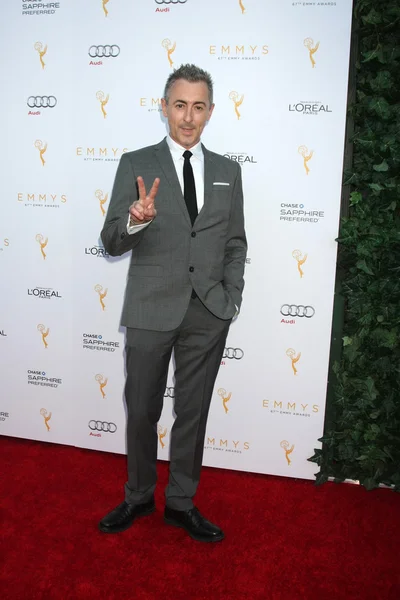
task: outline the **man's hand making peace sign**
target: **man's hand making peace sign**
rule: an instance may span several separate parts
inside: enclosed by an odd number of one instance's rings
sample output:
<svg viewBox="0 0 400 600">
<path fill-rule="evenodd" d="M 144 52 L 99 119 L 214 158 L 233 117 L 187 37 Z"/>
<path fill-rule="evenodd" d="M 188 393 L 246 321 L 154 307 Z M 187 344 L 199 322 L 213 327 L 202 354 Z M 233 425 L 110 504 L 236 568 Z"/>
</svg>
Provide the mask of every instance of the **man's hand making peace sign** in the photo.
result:
<svg viewBox="0 0 400 600">
<path fill-rule="evenodd" d="M 156 217 L 157 213 L 154 203 L 160 181 L 159 177 L 155 179 L 149 194 L 146 194 L 146 188 L 143 179 L 140 175 L 137 179 L 139 194 L 139 200 L 135 201 L 129 208 L 130 220 L 130 225 L 135 225 L 144 224 L 149 222 Z"/>
</svg>

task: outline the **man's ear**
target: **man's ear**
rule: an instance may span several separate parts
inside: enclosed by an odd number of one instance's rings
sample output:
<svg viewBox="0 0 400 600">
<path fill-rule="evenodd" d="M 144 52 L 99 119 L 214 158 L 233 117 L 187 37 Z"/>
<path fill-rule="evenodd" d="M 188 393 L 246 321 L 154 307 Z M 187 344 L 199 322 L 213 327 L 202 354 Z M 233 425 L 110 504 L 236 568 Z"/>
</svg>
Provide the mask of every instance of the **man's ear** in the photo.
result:
<svg viewBox="0 0 400 600">
<path fill-rule="evenodd" d="M 162 110 L 164 117 L 167 117 L 167 102 L 164 97 L 161 100 L 161 104 Z"/>
</svg>

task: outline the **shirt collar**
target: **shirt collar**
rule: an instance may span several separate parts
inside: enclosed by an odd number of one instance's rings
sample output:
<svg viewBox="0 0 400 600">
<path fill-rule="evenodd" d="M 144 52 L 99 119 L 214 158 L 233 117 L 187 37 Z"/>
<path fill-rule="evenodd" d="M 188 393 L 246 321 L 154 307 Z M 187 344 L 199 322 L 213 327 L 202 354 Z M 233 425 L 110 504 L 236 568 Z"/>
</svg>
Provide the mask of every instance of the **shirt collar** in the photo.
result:
<svg viewBox="0 0 400 600">
<path fill-rule="evenodd" d="M 175 160 L 179 160 L 177 159 L 183 158 L 183 152 L 187 149 L 180 145 L 176 142 L 168 135 L 166 139 L 173 158 Z M 191 148 L 190 149 L 194 157 L 203 162 L 203 152 L 200 140 L 196 145 Z"/>
</svg>

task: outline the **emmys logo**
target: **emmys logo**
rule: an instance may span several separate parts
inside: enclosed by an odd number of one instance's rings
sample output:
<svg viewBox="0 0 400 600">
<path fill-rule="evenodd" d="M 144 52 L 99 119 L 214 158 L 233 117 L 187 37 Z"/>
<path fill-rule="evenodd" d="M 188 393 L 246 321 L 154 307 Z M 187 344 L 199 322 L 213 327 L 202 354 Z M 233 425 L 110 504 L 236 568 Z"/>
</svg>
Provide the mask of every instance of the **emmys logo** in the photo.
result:
<svg viewBox="0 0 400 600">
<path fill-rule="evenodd" d="M 240 119 L 241 115 L 238 109 L 238 107 L 242 104 L 244 99 L 244 95 L 243 94 L 239 100 L 239 94 L 235 91 L 231 91 L 229 95 L 229 98 L 233 101 L 234 105 L 235 114 L 236 114 L 238 120 Z"/>
<path fill-rule="evenodd" d="M 231 392 L 227 395 L 226 389 L 220 388 L 218 390 L 218 395 L 221 397 L 224 409 L 226 414 L 227 414 L 229 410 L 227 406 L 227 402 L 231 399 Z"/>
<path fill-rule="evenodd" d="M 216 56 L 218 60 L 229 61 L 260 61 L 262 57 L 268 55 L 269 51 L 267 44 L 238 44 L 228 43 L 219 45 L 213 44 L 209 45 L 209 54 L 212 56 Z"/>
<path fill-rule="evenodd" d="M 105 110 L 105 106 L 107 105 L 109 98 L 109 94 L 107 94 L 106 98 L 104 92 L 100 90 L 96 93 L 96 97 L 99 102 L 100 102 L 101 108 L 102 113 L 104 118 L 106 118 L 107 114 Z"/>
<path fill-rule="evenodd" d="M 83 161 L 93 161 L 97 162 L 101 161 L 108 162 L 119 162 L 119 159 L 122 154 L 128 151 L 128 148 L 97 147 L 81 146 L 77 146 L 76 149 L 76 156 L 83 157 Z"/>
<path fill-rule="evenodd" d="M 290 446 L 289 442 L 285 440 L 283 440 L 282 442 L 281 440 L 280 447 L 284 450 L 285 454 L 285 457 L 287 461 L 288 466 L 290 466 L 291 462 L 290 455 L 293 451 L 294 449 L 294 445 Z"/>
<path fill-rule="evenodd" d="M 296 357 L 296 352 L 294 349 L 290 348 L 286 350 L 286 354 L 289 358 L 291 361 L 291 365 L 294 375 L 297 375 L 297 371 L 296 364 L 300 359 L 301 355 L 300 351 Z"/>
<path fill-rule="evenodd" d="M 312 412 L 314 414 L 319 414 L 319 405 L 315 404 L 311 406 L 307 403 L 307 404 L 299 403 L 295 401 L 291 402 L 290 401 L 286 402 L 276 400 L 272 400 L 264 399 L 262 402 L 263 409 L 267 409 L 271 414 L 275 414 L 305 418 L 310 417 Z"/>
<path fill-rule="evenodd" d="M 99 202 L 100 207 L 103 217 L 104 217 L 106 213 L 103 207 L 106 203 L 108 199 L 108 193 L 106 194 L 104 194 L 102 190 L 98 189 L 97 191 L 96 189 L 95 195 Z"/>
<path fill-rule="evenodd" d="M 101 284 L 97 284 L 94 286 L 94 290 L 98 293 L 99 297 L 99 299 L 103 312 L 105 309 L 105 305 L 103 301 L 107 294 L 108 290 L 109 289 L 105 289 L 103 292 L 103 286 L 99 285 Z"/>
<path fill-rule="evenodd" d="M 159 424 L 157 428 L 158 438 L 162 449 L 166 448 L 165 447 L 165 444 L 163 440 L 165 437 L 167 433 L 167 428 L 164 428 L 160 425 Z"/>
<path fill-rule="evenodd" d="M 207 435 L 205 442 L 204 450 L 211 450 L 215 452 L 226 452 L 239 454 L 250 449 L 250 443 L 246 441 L 244 442 L 239 440 L 235 441 L 236 440 L 225 438 L 219 438 L 211 437 Z"/>
<path fill-rule="evenodd" d="M 304 41 L 304 45 L 307 49 L 309 52 L 309 56 L 313 69 L 315 65 L 314 55 L 317 51 L 319 47 L 319 41 L 314 47 L 314 42 L 312 38 L 306 38 Z"/>
<path fill-rule="evenodd" d="M 148 112 L 161 112 L 161 100 L 158 96 L 157 98 L 153 97 L 142 97 L 139 99 L 139 103 L 140 107 L 146 107 Z"/>
<path fill-rule="evenodd" d="M 42 323 L 37 326 L 37 330 L 41 333 L 42 339 L 45 349 L 49 348 L 48 347 L 48 344 L 46 338 L 48 337 L 49 333 L 49 329 L 48 327 L 46 332 L 45 330 L 46 328 L 45 327 Z"/>
<path fill-rule="evenodd" d="M 108 4 L 109 0 L 102 0 L 102 6 L 105 17 L 107 17 L 109 13 L 108 12 L 106 5 Z"/>
<path fill-rule="evenodd" d="M 295 249 L 292 253 L 293 259 L 294 257 L 297 262 L 297 268 L 299 272 L 301 278 L 303 277 L 304 273 L 301 267 L 303 266 L 306 261 L 308 256 L 306 253 L 303 258 L 303 256 L 301 250 L 297 249 Z"/>
<path fill-rule="evenodd" d="M 34 146 L 38 149 L 40 157 L 41 162 L 43 167 L 45 164 L 44 155 L 47 150 L 47 143 L 44 143 L 40 140 L 36 140 L 34 144 Z"/>
<path fill-rule="evenodd" d="M 303 165 L 307 175 L 309 174 L 310 170 L 307 163 L 310 161 L 313 155 L 313 151 L 312 149 L 309 153 L 307 146 L 303 145 L 302 145 L 298 147 L 298 152 L 303 158 Z"/>
<path fill-rule="evenodd" d="M 246 10 L 242 0 L 239 0 L 239 4 L 241 11 L 242 14 L 245 14 Z"/>
<path fill-rule="evenodd" d="M 62 204 L 67 203 L 67 198 L 66 194 L 35 193 L 27 193 L 17 193 L 17 201 L 25 204 L 23 206 L 42 207 L 54 207 L 58 208 Z"/>
<path fill-rule="evenodd" d="M 106 397 L 104 390 L 108 382 L 108 378 L 103 378 L 105 377 L 101 374 L 96 374 L 95 376 L 95 380 L 98 382 L 100 391 L 101 394 L 103 399 Z"/>
<path fill-rule="evenodd" d="M 170 40 L 166 38 L 166 39 L 163 40 L 161 44 L 164 49 L 165 49 L 167 53 L 167 56 L 171 69 L 173 65 L 174 64 L 171 57 L 176 48 L 176 41 L 172 44 Z"/>
<path fill-rule="evenodd" d="M 4 238 L 4 239 L 1 245 L 0 246 L 0 252 L 3 252 L 5 247 L 7 247 L 11 244 L 10 243 L 8 238 Z"/>
<path fill-rule="evenodd" d="M 44 420 L 45 425 L 47 429 L 47 431 L 50 431 L 49 421 L 51 418 L 52 414 L 51 412 L 49 413 L 45 408 L 41 408 L 40 410 L 40 414 L 41 414 Z"/>
<path fill-rule="evenodd" d="M 43 50 L 43 44 L 40 42 L 36 42 L 34 45 L 34 49 L 38 52 L 40 61 L 43 70 L 45 68 L 45 64 L 43 60 L 43 58 L 45 55 L 47 51 L 47 46 L 46 44 Z"/>
<path fill-rule="evenodd" d="M 42 256 L 43 256 L 43 259 L 46 259 L 46 255 L 47 256 L 44 251 L 44 249 L 47 245 L 48 241 L 48 239 L 47 237 L 44 241 L 44 236 L 40 233 L 36 235 L 35 240 L 39 243 Z"/>
</svg>

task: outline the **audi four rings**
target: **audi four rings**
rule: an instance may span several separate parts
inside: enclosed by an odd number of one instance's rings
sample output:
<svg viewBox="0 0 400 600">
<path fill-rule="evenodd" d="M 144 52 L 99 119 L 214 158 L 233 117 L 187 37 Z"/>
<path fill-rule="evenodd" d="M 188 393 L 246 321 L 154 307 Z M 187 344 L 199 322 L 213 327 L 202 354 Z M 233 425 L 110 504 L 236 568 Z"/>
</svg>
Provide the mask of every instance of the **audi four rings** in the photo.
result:
<svg viewBox="0 0 400 600">
<path fill-rule="evenodd" d="M 315 312 L 314 307 L 310 306 L 299 305 L 295 305 L 283 304 L 280 311 L 283 316 L 302 317 L 310 318 L 314 316 Z"/>
<path fill-rule="evenodd" d="M 154 1 L 158 4 L 175 4 L 182 3 L 180 4 L 186 3 L 187 0 L 156 0 Z"/>
<path fill-rule="evenodd" d="M 92 45 L 89 49 L 88 53 L 90 57 L 94 58 L 95 57 L 117 57 L 120 53 L 120 47 L 117 45 Z"/>
<path fill-rule="evenodd" d="M 27 100 L 27 105 L 31 108 L 45 108 L 49 107 L 51 108 L 55 107 L 57 103 L 57 99 L 53 96 L 30 96 Z"/>
<path fill-rule="evenodd" d="M 234 359 L 239 360 L 243 358 L 244 354 L 243 350 L 239 348 L 224 348 L 223 358 Z"/>
<path fill-rule="evenodd" d="M 174 387 L 168 387 L 165 389 L 164 396 L 164 397 L 168 397 L 173 398 L 175 397 L 174 391 Z"/>
<path fill-rule="evenodd" d="M 115 433 L 117 429 L 117 427 L 115 423 L 111 423 L 99 421 L 91 420 L 88 424 L 89 428 L 92 430 Z"/>
</svg>

